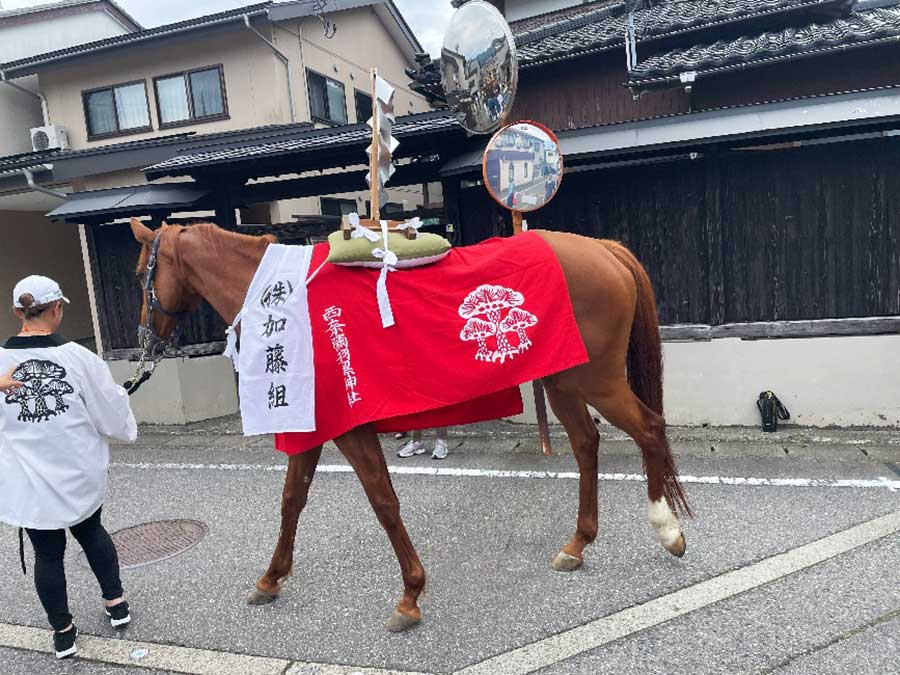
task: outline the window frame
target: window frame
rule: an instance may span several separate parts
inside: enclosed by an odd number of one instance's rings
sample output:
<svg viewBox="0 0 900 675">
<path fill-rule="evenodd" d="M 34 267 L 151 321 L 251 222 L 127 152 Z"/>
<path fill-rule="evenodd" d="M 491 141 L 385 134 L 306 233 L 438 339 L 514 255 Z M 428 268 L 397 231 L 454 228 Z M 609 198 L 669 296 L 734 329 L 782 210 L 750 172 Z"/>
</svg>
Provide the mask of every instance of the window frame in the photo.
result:
<svg viewBox="0 0 900 675">
<path fill-rule="evenodd" d="M 353 212 L 358 211 L 358 204 L 356 199 L 328 197 L 319 197 L 320 214 L 325 215 L 334 215 L 332 214 L 325 214 L 325 203 L 334 203 L 340 207 L 343 204 L 353 204 Z"/>
<path fill-rule="evenodd" d="M 189 126 L 230 119 L 227 91 L 225 81 L 223 64 L 219 63 L 153 77 L 153 87 L 156 105 L 157 118 L 160 130 Z M 223 112 L 219 114 L 200 117 L 195 117 L 193 94 L 190 75 L 194 73 L 202 72 L 218 70 L 220 90 L 222 98 Z M 169 122 L 163 122 L 158 86 L 159 80 L 171 79 L 179 76 L 184 79 L 188 108 L 190 117 L 184 120 Z"/>
<path fill-rule="evenodd" d="M 370 93 L 354 87 L 354 104 L 357 116 L 357 124 L 364 124 L 372 117 L 373 109 L 373 97 Z M 370 103 L 369 108 L 369 114 L 360 119 L 359 116 L 359 107 L 356 98 L 358 94 L 362 94 L 368 98 Z"/>
<path fill-rule="evenodd" d="M 313 121 L 335 127 L 349 124 L 349 113 L 347 109 L 347 93 L 345 84 L 339 80 L 330 77 L 311 68 L 307 67 L 306 70 L 307 94 L 307 100 L 309 104 L 310 117 Z M 314 75 L 322 78 L 326 81 L 325 84 L 324 100 L 327 114 L 331 114 L 330 105 L 327 94 L 327 81 L 330 80 L 341 86 L 343 93 L 344 115 L 346 122 L 342 122 L 321 117 L 314 114 L 312 108 L 311 81 L 310 75 Z"/>
<path fill-rule="evenodd" d="M 380 204 L 379 209 L 381 218 L 390 220 L 392 216 L 406 213 L 402 203 L 389 201 L 384 204 Z M 371 211 L 372 207 L 371 200 L 365 200 L 366 213 L 368 218 L 372 217 Z"/>
<path fill-rule="evenodd" d="M 124 136 L 150 132 L 154 130 L 146 78 L 82 90 L 81 94 L 87 140 L 92 141 Z M 148 126 L 123 129 L 119 128 L 119 117 L 115 94 L 115 89 L 143 84 L 148 122 Z M 92 133 L 88 103 L 88 97 L 92 94 L 106 91 L 111 91 L 116 127 L 116 131 L 98 134 Z"/>
</svg>

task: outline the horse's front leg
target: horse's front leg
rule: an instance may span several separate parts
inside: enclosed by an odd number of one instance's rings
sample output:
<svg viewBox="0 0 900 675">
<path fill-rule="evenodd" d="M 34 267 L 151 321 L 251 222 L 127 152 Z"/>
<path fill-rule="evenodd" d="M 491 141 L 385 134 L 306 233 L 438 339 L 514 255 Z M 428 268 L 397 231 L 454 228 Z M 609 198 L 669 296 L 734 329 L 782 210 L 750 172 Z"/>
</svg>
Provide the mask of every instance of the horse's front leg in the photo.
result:
<svg viewBox="0 0 900 675">
<path fill-rule="evenodd" d="M 306 504 L 309 489 L 321 455 L 322 446 L 297 455 L 290 455 L 283 493 L 281 515 L 281 527 L 277 544 L 267 571 L 257 582 L 255 590 L 250 593 L 248 600 L 249 604 L 258 605 L 271 603 L 279 594 L 285 581 L 292 574 L 295 537 L 300 513 Z"/>
<path fill-rule="evenodd" d="M 335 442 L 355 471 L 380 522 L 387 534 L 398 558 L 404 584 L 404 594 L 386 625 L 387 629 L 392 632 L 405 631 L 421 622 L 421 612 L 416 601 L 426 585 L 425 572 L 411 541 L 400 515 L 399 501 L 393 488 L 381 446 L 373 427 L 369 425 L 357 428 L 338 438 Z"/>
</svg>

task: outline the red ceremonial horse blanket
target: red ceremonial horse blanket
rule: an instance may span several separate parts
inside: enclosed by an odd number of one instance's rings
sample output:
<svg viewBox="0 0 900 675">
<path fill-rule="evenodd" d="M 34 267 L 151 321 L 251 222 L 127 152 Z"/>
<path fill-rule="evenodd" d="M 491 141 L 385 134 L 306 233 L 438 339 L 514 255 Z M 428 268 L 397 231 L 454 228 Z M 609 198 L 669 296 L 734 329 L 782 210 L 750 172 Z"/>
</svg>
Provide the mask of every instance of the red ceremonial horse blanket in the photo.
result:
<svg viewBox="0 0 900 675">
<path fill-rule="evenodd" d="M 378 432 L 403 431 L 466 424 L 515 415 L 523 411 L 518 385 L 588 362 L 587 354 L 577 327 L 564 275 L 552 250 L 538 234 L 526 233 L 512 238 L 494 239 L 475 246 L 453 249 L 445 259 L 432 265 L 389 273 L 387 287 L 396 325 L 383 329 L 376 296 L 379 270 L 325 265 L 307 286 L 314 349 L 316 432 L 276 434 L 276 448 L 290 455 L 309 450 L 360 425 L 374 423 Z M 317 270 L 329 254 L 327 243 L 315 247 L 310 270 Z"/>
</svg>

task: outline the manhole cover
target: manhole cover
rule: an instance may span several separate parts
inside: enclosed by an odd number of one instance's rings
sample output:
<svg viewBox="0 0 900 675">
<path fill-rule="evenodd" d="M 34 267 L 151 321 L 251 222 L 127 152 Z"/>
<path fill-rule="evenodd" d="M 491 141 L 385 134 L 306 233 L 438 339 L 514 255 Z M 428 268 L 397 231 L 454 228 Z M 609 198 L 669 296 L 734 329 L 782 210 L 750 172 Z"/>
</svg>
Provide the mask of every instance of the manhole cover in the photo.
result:
<svg viewBox="0 0 900 675">
<path fill-rule="evenodd" d="M 117 550 L 121 568 L 125 569 L 137 567 L 166 560 L 185 552 L 197 544 L 206 536 L 208 529 L 207 525 L 201 521 L 180 519 L 141 524 L 120 530 L 111 535 Z"/>
</svg>

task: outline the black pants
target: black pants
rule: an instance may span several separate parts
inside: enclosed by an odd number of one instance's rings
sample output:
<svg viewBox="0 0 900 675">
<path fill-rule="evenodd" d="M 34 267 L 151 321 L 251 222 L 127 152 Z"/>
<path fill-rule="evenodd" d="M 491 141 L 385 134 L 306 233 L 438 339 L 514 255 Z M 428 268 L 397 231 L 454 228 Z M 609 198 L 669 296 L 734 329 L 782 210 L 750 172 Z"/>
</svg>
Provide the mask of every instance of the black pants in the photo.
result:
<svg viewBox="0 0 900 675">
<path fill-rule="evenodd" d="M 72 616 L 69 611 L 64 563 L 66 544 L 65 530 L 41 530 L 25 529 L 35 551 L 35 583 L 38 595 L 47 615 L 50 624 L 56 632 L 66 628 L 72 623 Z M 109 535 L 101 523 L 102 506 L 88 519 L 70 528 L 70 532 L 82 547 L 92 570 L 99 583 L 104 600 L 115 600 L 123 595 L 116 549 Z"/>
</svg>

